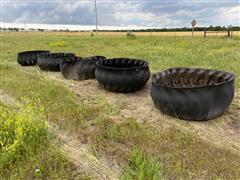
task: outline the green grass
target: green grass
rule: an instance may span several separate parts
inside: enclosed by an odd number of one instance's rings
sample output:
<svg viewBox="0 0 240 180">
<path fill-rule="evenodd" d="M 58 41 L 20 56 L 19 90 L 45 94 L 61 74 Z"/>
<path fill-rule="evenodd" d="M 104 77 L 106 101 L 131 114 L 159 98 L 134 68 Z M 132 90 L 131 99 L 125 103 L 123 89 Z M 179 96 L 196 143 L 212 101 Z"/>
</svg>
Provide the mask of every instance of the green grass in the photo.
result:
<svg viewBox="0 0 240 180">
<path fill-rule="evenodd" d="M 166 130 L 158 130 L 145 124 L 140 124 L 134 119 L 123 119 L 120 123 L 112 120 L 111 116 L 119 113 L 118 106 L 107 102 L 103 97 L 97 97 L 91 105 L 80 102 L 75 94 L 59 82 L 49 79 L 36 68 L 22 68 L 16 62 L 17 53 L 21 51 L 39 49 L 44 49 L 59 52 L 72 52 L 84 56 L 90 56 L 96 54 L 111 57 L 129 57 L 147 59 L 153 73 L 167 68 L 179 66 L 202 67 L 226 70 L 235 73 L 238 79 L 240 75 L 239 46 L 240 39 L 236 37 L 231 40 L 223 37 L 210 37 L 205 39 L 198 37 L 138 37 L 131 39 L 124 37 L 99 37 L 56 35 L 12 34 L 3 34 L 2 39 L 2 46 L 0 68 L 0 88 L 24 103 L 24 99 L 30 99 L 34 106 L 27 109 L 31 112 L 25 123 L 31 127 L 32 119 L 36 118 L 34 112 L 42 106 L 44 119 L 56 124 L 62 129 L 78 136 L 80 141 L 89 143 L 94 153 L 106 157 L 111 161 L 117 161 L 121 166 L 126 167 L 123 172 L 124 176 L 134 179 L 140 177 L 152 177 L 159 173 L 169 178 L 176 179 L 180 178 L 187 179 L 205 178 L 214 179 L 235 179 L 240 177 L 240 155 L 214 146 L 201 140 L 197 135 L 184 132 L 174 127 Z M 16 172 L 15 177 L 21 173 L 21 177 L 32 177 L 39 176 L 44 178 L 51 177 L 64 177 L 66 170 L 72 171 L 71 166 L 59 153 L 54 153 L 57 146 L 47 141 L 40 141 L 37 145 L 31 144 L 32 140 L 27 139 L 24 147 L 31 148 L 37 146 L 43 146 L 43 152 L 33 156 L 33 150 L 23 151 L 25 155 L 19 159 L 11 155 L 12 160 L 8 160 L 9 154 L 2 155 L 6 161 L 0 163 L 4 168 L 5 175 Z M 44 136 L 40 132 L 30 131 L 38 137 Z M 36 175 L 33 169 L 37 169 L 41 166 L 41 173 Z M 43 130 L 48 138 L 48 132 L 44 126 Z M 18 162 L 11 169 L 12 161 Z M 10 118 L 9 122 L 16 118 L 14 114 Z M 8 107 L 3 110 L 13 112 Z M 3 131 L 11 133 L 10 128 Z M 50 153 L 46 161 L 46 152 Z M 38 124 L 33 124 L 32 131 Z M 141 148 L 141 152 L 133 151 Z M 23 132 L 28 132 L 24 128 Z M 10 153 L 7 149 L 6 153 Z"/>
<path fill-rule="evenodd" d="M 209 37 L 205 39 L 201 37 L 175 37 L 177 38 L 169 37 L 137 37 L 134 39 L 129 39 L 124 36 L 114 37 L 94 36 L 96 37 L 84 36 L 50 35 L 42 35 L 26 34 L 15 35 L 9 34 L 3 35 L 2 56 L 2 60 L 8 63 L 11 62 L 15 64 L 17 53 L 21 51 L 36 49 L 45 49 L 58 52 L 72 52 L 82 56 L 91 56 L 95 54 L 104 55 L 107 57 L 125 57 L 140 58 L 148 60 L 150 63 L 151 70 L 154 72 L 162 70 L 167 68 L 179 66 L 202 67 L 226 70 L 235 73 L 239 78 L 240 74 L 239 67 L 240 67 L 239 54 L 239 37 L 235 37 L 230 40 L 225 37 Z"/>
<path fill-rule="evenodd" d="M 84 136 L 90 137 L 93 149 L 96 151 L 96 154 L 101 153 L 109 157 L 111 161 L 116 160 L 119 164 L 128 162 L 132 151 L 136 148 L 140 149 L 145 153 L 154 156 L 155 160 L 163 164 L 164 166 L 161 170 L 167 177 L 175 179 L 178 178 L 188 179 L 195 178 L 207 178 L 214 179 L 218 178 L 223 179 L 234 179 L 240 176 L 240 156 L 233 153 L 227 150 L 218 148 L 210 144 L 205 142 L 199 137 L 193 133 L 185 132 L 174 127 L 160 131 L 146 124 L 139 124 L 133 119 L 129 119 L 120 123 L 114 123 L 114 121 L 103 117 L 100 119 L 96 119 L 96 122 L 91 124 L 91 126 L 96 128 L 94 132 L 86 130 L 88 134 Z M 145 174 L 144 168 L 142 172 L 136 167 L 136 174 L 142 173 Z"/>
<path fill-rule="evenodd" d="M 127 180 L 136 179 L 141 180 L 150 179 L 155 180 L 162 179 L 166 179 L 163 174 L 163 166 L 161 162 L 156 162 L 153 157 L 149 157 L 144 154 L 141 150 L 137 149 L 135 149 L 131 154 L 130 165 L 125 167 L 124 170 L 123 174 L 122 179 Z"/>
<path fill-rule="evenodd" d="M 31 73 L 17 70 L 16 67 L 12 67 L 0 66 L 1 72 L 1 81 L 0 88 L 3 89 L 11 95 L 13 95 L 18 98 L 22 98 L 25 97 L 34 101 L 39 106 L 43 106 L 46 110 L 47 115 L 48 119 L 52 121 L 53 123 L 57 123 L 60 127 L 64 128 L 77 127 L 82 121 L 81 113 L 82 109 L 78 105 L 76 99 L 76 95 L 68 90 L 64 87 L 60 85 L 55 85 L 54 81 L 44 79 L 44 77 L 38 76 L 34 73 Z M 8 76 L 13 73 L 14 71 L 14 76 Z M 67 121 L 67 119 L 71 119 L 71 122 Z"/>
</svg>

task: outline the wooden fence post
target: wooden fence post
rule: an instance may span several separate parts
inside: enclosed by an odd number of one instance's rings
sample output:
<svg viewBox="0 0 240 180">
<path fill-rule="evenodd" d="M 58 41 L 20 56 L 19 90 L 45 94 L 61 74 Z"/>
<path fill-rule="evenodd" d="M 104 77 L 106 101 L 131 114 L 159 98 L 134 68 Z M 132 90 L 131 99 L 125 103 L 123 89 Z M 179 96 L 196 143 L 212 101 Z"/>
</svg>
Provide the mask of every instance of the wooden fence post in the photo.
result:
<svg viewBox="0 0 240 180">
<path fill-rule="evenodd" d="M 227 33 L 228 33 L 228 37 L 231 38 L 230 30 L 228 30 Z"/>
</svg>

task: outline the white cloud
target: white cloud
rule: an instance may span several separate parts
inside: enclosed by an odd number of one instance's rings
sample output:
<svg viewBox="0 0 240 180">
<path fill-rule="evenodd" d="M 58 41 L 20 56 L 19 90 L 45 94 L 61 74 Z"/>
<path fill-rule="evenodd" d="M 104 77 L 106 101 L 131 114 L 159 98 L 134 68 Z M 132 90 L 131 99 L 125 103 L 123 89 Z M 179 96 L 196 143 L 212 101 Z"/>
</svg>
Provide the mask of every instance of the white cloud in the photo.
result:
<svg viewBox="0 0 240 180">
<path fill-rule="evenodd" d="M 235 25 L 239 25 L 239 10 L 240 8 L 238 0 L 232 0 L 228 2 L 224 1 L 211 2 L 202 0 L 202 1 L 177 0 L 171 1 L 145 1 L 115 0 L 105 1 L 97 0 L 98 12 L 98 21 L 101 26 L 127 26 L 132 25 L 139 26 L 172 27 L 177 27 L 190 26 L 190 22 L 193 18 L 197 19 L 199 25 L 226 25 L 230 24 Z M 20 0 L 17 2 L 8 0 L 8 2 L 3 2 L 3 21 L 8 22 L 17 22 L 22 23 L 26 21 L 29 23 L 56 24 L 67 24 L 90 25 L 94 25 L 95 23 L 94 0 L 74 0 L 68 1 L 58 0 L 28 1 Z"/>
<path fill-rule="evenodd" d="M 93 10 L 93 2 L 89 1 L 83 1 L 71 2 L 63 1 L 59 1 L 58 5 L 55 7 L 60 11 L 64 14 L 64 13 L 68 15 L 74 12 L 79 10 L 80 8 L 84 8 L 90 10 L 90 11 Z"/>
<path fill-rule="evenodd" d="M 221 8 L 219 13 L 219 17 L 224 20 L 230 21 L 234 21 L 238 22 L 238 25 L 240 25 L 239 22 L 240 24 L 240 5 L 237 6 L 229 8 Z"/>
</svg>

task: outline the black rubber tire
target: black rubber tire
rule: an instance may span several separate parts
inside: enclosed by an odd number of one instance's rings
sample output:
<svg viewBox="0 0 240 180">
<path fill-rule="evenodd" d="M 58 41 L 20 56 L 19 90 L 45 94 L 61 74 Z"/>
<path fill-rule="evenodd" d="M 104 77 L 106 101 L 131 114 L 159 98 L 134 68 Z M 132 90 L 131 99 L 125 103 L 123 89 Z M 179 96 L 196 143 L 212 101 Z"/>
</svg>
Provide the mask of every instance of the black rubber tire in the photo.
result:
<svg viewBox="0 0 240 180">
<path fill-rule="evenodd" d="M 94 56 L 92 57 L 75 57 L 71 59 L 67 60 L 61 62 L 60 69 L 61 72 L 66 79 L 78 80 L 95 79 L 95 75 L 96 63 L 97 61 L 107 59 L 103 56 Z"/>
<path fill-rule="evenodd" d="M 97 80 L 105 89 L 113 92 L 124 93 L 133 92 L 139 90 L 144 87 L 147 82 L 148 81 L 150 76 L 150 72 L 148 64 L 148 62 L 141 60 L 125 58 L 114 58 L 116 59 L 102 60 L 101 60 L 96 63 L 97 68 L 96 66 L 95 76 Z"/>
<path fill-rule="evenodd" d="M 191 120 L 206 120 L 214 118 L 224 113 L 224 112 L 232 102 L 234 95 L 234 85 L 235 75 L 227 72 L 215 70 L 208 69 L 194 68 L 173 68 L 152 75 L 152 82 L 151 95 L 154 103 L 158 109 L 162 111 L 162 112 L 180 119 Z"/>
<path fill-rule="evenodd" d="M 26 51 L 18 53 L 17 61 L 20 65 L 25 66 L 32 66 L 36 65 L 38 56 L 43 54 L 47 54 L 51 52 L 49 51 L 41 50 L 38 50 L 34 51 Z"/>
<path fill-rule="evenodd" d="M 72 53 L 50 53 L 48 54 L 41 55 L 38 57 L 37 64 L 42 71 L 60 71 L 60 65 L 61 61 L 72 59 L 76 55 Z"/>
</svg>

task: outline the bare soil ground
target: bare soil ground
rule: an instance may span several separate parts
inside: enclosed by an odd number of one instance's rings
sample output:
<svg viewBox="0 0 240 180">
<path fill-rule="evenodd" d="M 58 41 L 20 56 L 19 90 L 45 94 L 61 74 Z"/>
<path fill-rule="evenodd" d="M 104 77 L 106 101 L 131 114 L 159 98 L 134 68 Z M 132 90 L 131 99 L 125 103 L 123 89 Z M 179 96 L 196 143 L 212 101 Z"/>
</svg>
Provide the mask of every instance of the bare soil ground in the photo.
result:
<svg viewBox="0 0 240 180">
<path fill-rule="evenodd" d="M 122 94 L 109 92 L 105 90 L 100 86 L 96 80 L 74 81 L 64 79 L 61 74 L 57 73 L 47 73 L 48 77 L 59 81 L 63 83 L 76 93 L 81 101 L 91 105 L 95 101 L 92 101 L 100 96 L 105 97 L 110 104 L 116 107 L 120 110 L 120 115 L 113 116 L 112 118 L 118 120 L 120 119 L 135 118 L 140 122 L 149 124 L 155 126 L 153 127 L 162 128 L 172 126 L 176 126 L 186 131 L 194 132 L 195 133 L 205 140 L 219 147 L 228 149 L 239 154 L 240 150 L 240 96 L 236 94 L 233 102 L 229 109 L 221 116 L 217 118 L 207 121 L 202 122 L 188 121 L 180 120 L 169 116 L 162 113 L 157 109 L 155 107 L 150 96 L 150 90 L 151 84 L 149 81 L 145 88 L 141 90 L 134 93 Z"/>
<path fill-rule="evenodd" d="M 9 95 L 4 91 L 0 90 L 0 102 L 2 102 L 4 104 L 9 105 L 13 105 L 17 103 L 17 100 Z"/>
<path fill-rule="evenodd" d="M 57 126 L 51 125 L 51 130 L 57 136 L 61 143 L 61 150 L 66 154 L 68 158 L 77 168 L 77 172 L 81 174 L 83 174 L 94 179 L 109 179 L 113 180 L 118 179 L 120 171 L 119 173 L 115 172 L 109 167 L 107 162 L 106 160 L 102 158 L 103 159 L 96 158 L 94 155 L 93 156 L 89 150 L 88 145 L 84 144 L 81 144 L 77 139 L 77 138 L 72 135 L 68 134 L 65 132 L 59 130 Z"/>
</svg>

